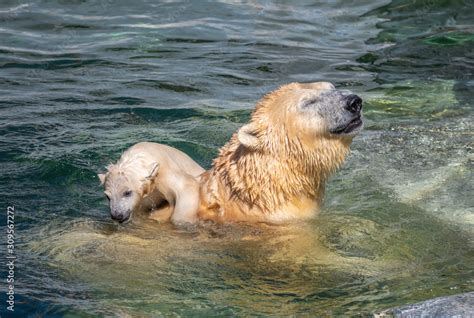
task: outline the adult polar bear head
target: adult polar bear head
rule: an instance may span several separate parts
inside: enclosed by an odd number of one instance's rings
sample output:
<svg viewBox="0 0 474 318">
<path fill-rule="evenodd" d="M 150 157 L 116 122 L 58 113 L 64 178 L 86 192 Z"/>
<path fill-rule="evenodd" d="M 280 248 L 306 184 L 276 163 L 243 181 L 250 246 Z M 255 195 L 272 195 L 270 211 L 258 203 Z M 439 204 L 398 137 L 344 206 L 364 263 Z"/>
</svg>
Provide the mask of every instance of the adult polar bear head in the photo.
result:
<svg viewBox="0 0 474 318">
<path fill-rule="evenodd" d="M 315 139 L 321 139 L 347 137 L 352 138 L 362 129 L 363 123 L 361 117 L 362 99 L 348 91 L 336 90 L 333 84 L 325 82 L 315 83 L 294 83 L 283 86 L 277 90 L 265 96 L 257 105 L 250 122 L 238 131 L 238 140 L 244 146 L 254 150 L 263 149 L 289 152 L 286 145 L 302 142 L 309 151 L 314 145 Z"/>
</svg>

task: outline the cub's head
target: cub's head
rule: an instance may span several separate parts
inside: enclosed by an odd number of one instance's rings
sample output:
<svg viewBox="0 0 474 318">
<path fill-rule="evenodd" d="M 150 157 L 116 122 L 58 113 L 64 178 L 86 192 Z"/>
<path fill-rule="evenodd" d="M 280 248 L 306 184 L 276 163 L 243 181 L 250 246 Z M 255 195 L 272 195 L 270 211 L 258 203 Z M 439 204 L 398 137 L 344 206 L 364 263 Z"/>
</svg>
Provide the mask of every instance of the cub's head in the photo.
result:
<svg viewBox="0 0 474 318">
<path fill-rule="evenodd" d="M 158 173 L 159 166 L 156 162 L 146 167 L 139 168 L 137 164 L 133 165 L 116 164 L 108 166 L 108 171 L 104 174 L 98 174 L 101 183 L 105 188 L 104 193 L 109 202 L 110 214 L 113 219 L 121 223 L 130 220 L 133 213 L 139 206 L 145 196 L 151 192 L 153 183 Z"/>
<path fill-rule="evenodd" d="M 348 90 L 336 90 L 333 84 L 326 82 L 316 82 L 314 83 L 292 83 L 281 87 L 277 90 L 268 94 L 258 103 L 250 123 L 242 127 L 238 133 L 238 139 L 243 146 L 252 149 L 263 149 L 289 143 L 296 140 L 307 146 L 320 145 L 321 140 L 338 140 L 348 144 L 356 134 L 360 132 L 363 126 L 362 115 L 362 99 Z"/>
</svg>

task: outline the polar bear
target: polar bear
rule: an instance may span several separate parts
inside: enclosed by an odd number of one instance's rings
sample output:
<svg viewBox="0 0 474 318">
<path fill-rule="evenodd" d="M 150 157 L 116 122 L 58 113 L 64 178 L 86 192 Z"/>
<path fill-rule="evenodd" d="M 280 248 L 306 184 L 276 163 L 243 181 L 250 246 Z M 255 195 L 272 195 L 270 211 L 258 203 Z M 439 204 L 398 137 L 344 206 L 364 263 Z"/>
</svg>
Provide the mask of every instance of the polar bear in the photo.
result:
<svg viewBox="0 0 474 318">
<path fill-rule="evenodd" d="M 221 149 L 210 170 L 202 175 L 200 181 L 200 201 L 198 215 L 199 219 L 221 222 L 235 221 L 279 223 L 292 220 L 307 219 L 316 216 L 322 200 L 327 179 L 343 162 L 348 152 L 352 139 L 363 127 L 361 98 L 348 91 L 336 90 L 332 83 L 325 82 L 293 83 L 283 86 L 267 95 L 258 103 L 249 123 L 241 127 Z"/>
<path fill-rule="evenodd" d="M 127 222 L 135 211 L 145 211 L 150 212 L 149 217 L 159 221 L 165 221 L 170 219 L 174 224 L 195 222 L 197 218 L 196 212 L 199 204 L 199 177 L 205 170 L 184 153 L 166 145 L 148 142 L 141 142 L 126 150 L 116 164 L 108 165 L 106 174 L 99 174 L 98 176 L 105 189 L 104 193 L 109 200 L 110 212 L 112 218 L 120 222 Z"/>
</svg>

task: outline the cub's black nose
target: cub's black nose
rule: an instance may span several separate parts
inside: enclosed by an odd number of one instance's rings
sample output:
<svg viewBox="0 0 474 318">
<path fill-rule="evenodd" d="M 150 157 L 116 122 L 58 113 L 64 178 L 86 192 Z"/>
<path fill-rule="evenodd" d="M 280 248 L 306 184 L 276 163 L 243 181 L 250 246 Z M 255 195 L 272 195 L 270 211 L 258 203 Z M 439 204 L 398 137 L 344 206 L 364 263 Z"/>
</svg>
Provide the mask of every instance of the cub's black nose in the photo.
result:
<svg viewBox="0 0 474 318">
<path fill-rule="evenodd" d="M 345 108 L 346 109 L 351 112 L 353 113 L 357 113 L 361 111 L 362 107 L 362 99 L 358 96 L 354 94 L 350 94 L 352 95 L 346 96 L 347 100 Z"/>
<path fill-rule="evenodd" d="M 117 221 L 121 223 L 125 221 L 128 217 L 128 215 L 120 213 L 114 212 L 116 213 L 110 213 L 112 219 Z"/>
</svg>

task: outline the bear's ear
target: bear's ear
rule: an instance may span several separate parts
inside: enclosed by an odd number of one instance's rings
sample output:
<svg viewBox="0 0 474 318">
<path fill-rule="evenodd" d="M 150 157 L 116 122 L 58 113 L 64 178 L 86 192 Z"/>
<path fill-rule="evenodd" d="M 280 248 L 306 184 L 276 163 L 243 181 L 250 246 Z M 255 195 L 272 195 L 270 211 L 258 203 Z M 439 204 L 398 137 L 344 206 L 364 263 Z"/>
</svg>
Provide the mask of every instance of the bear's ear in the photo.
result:
<svg viewBox="0 0 474 318">
<path fill-rule="evenodd" d="M 154 179 L 157 177 L 159 170 L 160 164 L 156 162 L 155 162 L 151 165 L 150 165 L 148 174 L 143 181 L 142 188 L 143 196 L 145 196 L 151 192 L 152 192 L 153 188 Z"/>
<path fill-rule="evenodd" d="M 257 134 L 257 130 L 254 124 L 250 123 L 249 123 L 240 128 L 237 135 L 239 142 L 244 146 L 250 149 L 251 149 L 255 150 L 259 148 L 261 144 L 260 140 Z"/>
<path fill-rule="evenodd" d="M 151 180 L 153 180 L 158 174 L 159 169 L 160 165 L 159 163 L 155 162 L 150 166 L 148 177 L 147 175 L 146 179 Z"/>
<path fill-rule="evenodd" d="M 100 184 L 103 185 L 105 183 L 106 175 L 107 174 L 99 174 L 97 175 L 100 181 Z"/>
</svg>

